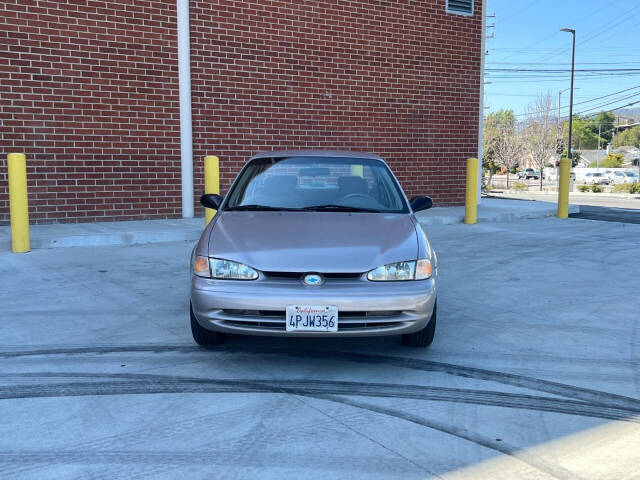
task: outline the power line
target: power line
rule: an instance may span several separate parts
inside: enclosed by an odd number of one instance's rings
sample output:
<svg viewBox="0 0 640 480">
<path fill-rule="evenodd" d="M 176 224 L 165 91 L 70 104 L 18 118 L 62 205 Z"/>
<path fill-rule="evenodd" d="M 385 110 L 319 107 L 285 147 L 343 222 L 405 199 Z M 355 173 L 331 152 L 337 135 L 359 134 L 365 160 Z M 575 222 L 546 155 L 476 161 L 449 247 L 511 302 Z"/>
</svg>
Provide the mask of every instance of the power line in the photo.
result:
<svg viewBox="0 0 640 480">
<path fill-rule="evenodd" d="M 484 71 L 491 72 L 524 72 L 547 73 L 570 73 L 572 69 L 523 69 L 501 68 L 488 68 Z M 613 69 L 575 69 L 575 73 L 584 72 L 636 72 L 640 71 L 640 68 L 615 68 Z"/>
<path fill-rule="evenodd" d="M 624 18 L 620 20 L 617 18 L 608 24 L 601 26 L 599 31 L 578 42 L 575 47 L 580 46 L 610 31 L 610 29 L 614 28 L 630 20 L 634 19 L 634 16 L 640 12 L 640 7 L 635 7 L 637 8 L 631 10 Z M 536 62 L 543 62 L 551 59 L 556 57 L 562 53 L 567 52 L 570 50 L 568 47 L 559 47 L 556 52 L 549 56 L 541 58 Z M 608 9 L 609 7 L 607 4 L 606 6 Z"/>
<path fill-rule="evenodd" d="M 491 83 L 495 86 L 505 86 L 512 85 L 517 86 L 521 84 L 530 84 L 535 83 L 538 87 L 543 84 L 553 84 L 554 87 L 559 87 L 560 85 L 555 84 L 566 84 L 569 78 L 548 79 L 546 77 L 538 79 L 525 79 L 521 80 L 507 79 L 497 79 L 499 80 L 492 79 Z M 581 78 L 579 82 L 587 82 L 591 80 L 595 80 L 601 83 L 603 78 L 595 77 L 587 77 L 585 78 Z M 627 77 L 621 77 L 624 79 L 635 80 L 635 76 L 629 76 Z"/>
<path fill-rule="evenodd" d="M 523 7 L 517 10 L 511 14 L 506 16 L 505 18 L 501 19 L 501 21 L 505 21 L 514 17 L 529 9 L 532 6 L 537 3 L 538 3 L 538 0 L 533 0 Z"/>
<path fill-rule="evenodd" d="M 540 83 L 567 82 L 570 77 L 562 75 L 546 74 L 540 74 L 536 75 L 519 76 L 513 75 L 504 75 L 488 76 L 484 79 L 492 82 L 490 83 L 505 85 L 503 84 L 518 83 Z M 633 79 L 640 75 L 640 72 L 636 73 L 622 73 L 600 74 L 591 74 L 577 75 L 576 78 L 582 81 L 597 80 L 601 83 L 603 78 L 612 78 Z"/>
<path fill-rule="evenodd" d="M 640 88 L 640 84 L 636 86 L 632 87 L 615 92 L 605 95 L 598 97 L 596 97 L 586 101 L 575 103 L 574 102 L 574 106 L 576 105 L 580 105 L 586 103 L 590 103 L 596 100 L 607 98 L 613 96 L 633 90 L 638 89 Z"/>
<path fill-rule="evenodd" d="M 556 31 L 546 36 L 541 38 L 521 49 L 516 51 L 505 57 L 501 60 L 505 60 L 514 56 L 524 50 L 539 44 L 559 34 L 560 32 Z M 600 8 L 592 12 L 581 18 L 575 22 L 574 26 L 595 15 L 601 11 L 610 8 L 610 7 L 607 3 Z"/>
<path fill-rule="evenodd" d="M 507 47 L 496 47 L 491 49 L 494 51 L 519 52 L 538 53 L 544 52 L 549 53 L 556 50 L 561 47 L 541 47 L 529 48 Z M 616 46 L 612 45 L 603 45 L 599 47 L 599 50 L 622 50 L 626 51 L 629 50 L 629 45 L 620 45 Z"/>
<path fill-rule="evenodd" d="M 592 98 L 588 100 L 575 103 L 574 101 L 574 106 L 578 105 L 582 105 L 587 103 L 591 103 L 598 100 L 611 97 L 619 94 L 628 92 L 628 91 L 640 89 L 640 85 L 635 86 L 615 92 L 605 95 L 597 97 Z M 514 94 L 500 94 L 506 96 L 520 96 L 531 97 L 535 97 L 538 95 Z M 570 108 L 566 106 L 560 108 Z"/>
<path fill-rule="evenodd" d="M 547 63 L 543 64 L 532 62 L 526 62 L 522 63 L 518 62 L 487 62 L 487 65 L 514 65 L 518 66 L 523 65 L 537 65 L 542 67 L 547 66 L 565 66 L 566 62 L 551 63 Z M 628 62 L 576 62 L 576 66 L 585 65 L 636 65 L 640 64 L 640 61 L 630 61 Z"/>
<path fill-rule="evenodd" d="M 588 109 L 583 112 L 577 113 L 577 115 L 582 115 L 586 112 L 599 110 L 603 107 L 605 107 L 618 102 L 631 99 L 640 96 L 640 92 L 635 92 L 635 93 L 616 99 L 612 101 L 595 106 L 588 107 Z M 527 112 L 513 115 L 516 117 L 523 117 L 535 115 L 539 113 L 545 113 L 547 110 L 537 110 L 539 111 Z M 577 105 L 582 105 L 587 103 L 591 103 L 599 98 L 591 99 L 591 100 L 582 102 L 574 103 L 574 107 Z M 557 108 L 553 108 L 554 111 L 557 111 Z M 640 102 L 640 101 L 634 102 L 635 103 Z"/>
<path fill-rule="evenodd" d="M 637 101 L 632 102 L 613 108 L 606 110 L 609 111 L 613 111 L 621 109 L 627 107 L 635 105 L 639 103 L 640 103 L 640 100 L 635 100 Z M 600 107 L 597 107 L 597 108 L 584 111 L 577 114 L 577 115 L 581 115 L 583 116 L 590 113 L 594 113 L 596 111 L 600 110 Z M 611 103 L 615 103 L 617 102 L 613 102 Z"/>
</svg>

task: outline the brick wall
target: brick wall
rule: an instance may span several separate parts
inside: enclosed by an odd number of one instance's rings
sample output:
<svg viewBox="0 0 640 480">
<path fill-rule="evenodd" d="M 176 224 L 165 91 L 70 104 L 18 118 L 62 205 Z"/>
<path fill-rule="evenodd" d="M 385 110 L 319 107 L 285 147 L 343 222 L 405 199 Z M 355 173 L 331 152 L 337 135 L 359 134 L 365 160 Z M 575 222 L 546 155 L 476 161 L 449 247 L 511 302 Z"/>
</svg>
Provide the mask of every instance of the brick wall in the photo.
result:
<svg viewBox="0 0 640 480">
<path fill-rule="evenodd" d="M 363 2 L 359 0 L 247 1 L 225 1 L 202 0 L 192 2 L 191 18 L 194 154 L 197 158 L 212 152 L 224 159 L 223 188 L 229 185 L 238 169 L 251 154 L 263 150 L 293 148 L 345 148 L 378 153 L 390 163 L 408 195 L 429 193 L 439 205 L 464 203 L 465 162 L 467 157 L 477 155 L 477 143 L 481 49 L 481 1 L 475 1 L 476 12 L 473 18 L 445 13 L 445 0 L 408 0 Z M 201 178 L 201 164 L 196 164 L 196 179 Z M 201 182 L 195 186 L 198 193 L 202 190 Z"/>
<path fill-rule="evenodd" d="M 191 0 L 192 91 L 196 198 L 202 193 L 202 156 L 216 153 L 222 160 L 222 186 L 224 191 L 247 158 L 256 151 L 291 148 L 339 148 L 377 152 L 388 160 L 409 195 L 428 193 L 440 204 L 461 204 L 464 199 L 464 161 L 477 150 L 481 23 L 480 0 L 473 17 L 445 14 L 445 0 L 334 1 L 235 1 Z M 0 100 L 2 152 L 0 175 L 0 223 L 8 220 L 5 157 L 9 151 L 24 151 L 28 156 L 31 218 L 35 221 L 81 221 L 171 217 L 180 215 L 180 166 L 175 1 L 136 0 L 98 1 L 84 0 L 40 1 L 3 0 L 0 6 Z"/>
<path fill-rule="evenodd" d="M 6 188 L 6 153 L 16 151 L 27 153 L 30 214 L 33 221 L 80 221 L 149 218 L 161 218 L 180 215 L 179 114 L 177 80 L 177 38 L 175 1 L 110 1 L 75 0 L 47 1 L 3 0 L 0 4 L 0 101 L 2 158 L 0 162 L 0 222 L 8 220 L 8 197 Z"/>
</svg>

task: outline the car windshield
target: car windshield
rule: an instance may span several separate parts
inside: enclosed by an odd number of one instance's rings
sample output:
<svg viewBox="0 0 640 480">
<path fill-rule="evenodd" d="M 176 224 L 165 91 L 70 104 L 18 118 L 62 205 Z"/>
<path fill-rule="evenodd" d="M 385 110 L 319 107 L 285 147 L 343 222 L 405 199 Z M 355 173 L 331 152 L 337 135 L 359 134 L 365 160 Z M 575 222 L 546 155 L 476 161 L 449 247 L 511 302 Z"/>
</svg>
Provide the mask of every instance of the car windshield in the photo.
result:
<svg viewBox="0 0 640 480">
<path fill-rule="evenodd" d="M 629 176 L 634 177 L 638 175 L 634 172 L 625 172 L 627 176 Z"/>
<path fill-rule="evenodd" d="M 300 157 L 262 158 L 252 160 L 243 170 L 229 193 L 225 210 L 287 210 L 350 211 L 407 213 L 409 211 L 399 185 L 384 162 L 374 159 L 331 157 Z"/>
</svg>

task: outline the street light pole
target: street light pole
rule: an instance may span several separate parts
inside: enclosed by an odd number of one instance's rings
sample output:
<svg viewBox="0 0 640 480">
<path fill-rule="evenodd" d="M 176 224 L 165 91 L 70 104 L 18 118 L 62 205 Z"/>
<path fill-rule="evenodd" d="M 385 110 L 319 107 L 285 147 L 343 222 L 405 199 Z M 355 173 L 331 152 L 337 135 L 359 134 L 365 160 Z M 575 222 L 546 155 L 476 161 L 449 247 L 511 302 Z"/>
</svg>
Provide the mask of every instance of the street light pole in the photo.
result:
<svg viewBox="0 0 640 480">
<path fill-rule="evenodd" d="M 559 135 L 561 132 L 561 127 L 560 123 L 561 117 L 561 94 L 569 90 L 571 88 L 568 88 L 560 91 L 559 92 L 558 111 L 558 116 L 557 120 L 558 124 L 558 129 Z"/>
<path fill-rule="evenodd" d="M 563 125 L 561 125 L 561 97 L 563 93 L 571 89 L 570 88 L 570 87 L 563 90 L 559 91 L 558 112 L 558 117 L 557 121 L 558 125 L 557 128 L 558 132 L 557 133 L 557 137 L 559 141 L 562 140 L 563 136 Z M 573 90 L 577 90 L 581 88 L 577 87 Z"/>
<path fill-rule="evenodd" d="M 598 140 L 597 159 L 597 163 L 596 161 L 597 167 L 597 172 L 599 172 L 599 162 L 601 143 L 601 128 L 602 124 L 600 122 L 598 125 L 599 131 L 598 136 Z"/>
<path fill-rule="evenodd" d="M 572 62 L 571 75 L 570 98 L 569 123 L 568 153 L 568 157 L 571 161 L 572 157 L 572 128 L 573 106 L 574 83 L 575 61 L 575 44 L 576 32 L 574 29 L 564 28 L 560 31 L 571 33 L 572 35 Z"/>
</svg>

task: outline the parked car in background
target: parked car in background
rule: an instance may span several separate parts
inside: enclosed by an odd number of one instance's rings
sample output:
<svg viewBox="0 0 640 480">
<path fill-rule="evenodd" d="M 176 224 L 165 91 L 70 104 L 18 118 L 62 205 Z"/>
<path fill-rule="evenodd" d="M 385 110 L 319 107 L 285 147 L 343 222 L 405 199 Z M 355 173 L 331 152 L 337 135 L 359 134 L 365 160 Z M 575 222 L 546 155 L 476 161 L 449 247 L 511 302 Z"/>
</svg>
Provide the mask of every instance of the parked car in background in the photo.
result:
<svg viewBox="0 0 640 480">
<path fill-rule="evenodd" d="M 538 179 L 540 178 L 540 174 L 531 168 L 527 168 L 518 172 L 518 179 L 532 179 L 530 178 Z"/>
<path fill-rule="evenodd" d="M 636 172 L 628 171 L 616 171 L 609 174 L 610 184 L 616 184 L 631 183 L 638 182 L 638 176 Z"/>
<path fill-rule="evenodd" d="M 587 183 L 599 185 L 610 185 L 610 179 L 604 173 L 600 172 L 587 172 L 584 177 L 584 183 Z"/>
<path fill-rule="evenodd" d="M 551 170 L 547 172 L 549 173 L 545 173 L 545 179 L 552 181 L 557 181 L 559 173 L 556 171 Z M 570 180 L 576 181 L 576 176 L 575 172 L 571 171 L 570 174 Z"/>
<path fill-rule="evenodd" d="M 625 171 L 625 175 L 626 173 L 628 180 L 629 178 L 629 183 L 635 183 L 640 182 L 640 177 L 637 172 L 633 171 Z"/>
</svg>

